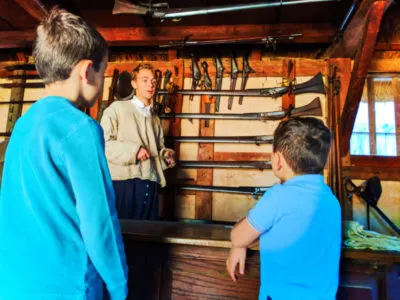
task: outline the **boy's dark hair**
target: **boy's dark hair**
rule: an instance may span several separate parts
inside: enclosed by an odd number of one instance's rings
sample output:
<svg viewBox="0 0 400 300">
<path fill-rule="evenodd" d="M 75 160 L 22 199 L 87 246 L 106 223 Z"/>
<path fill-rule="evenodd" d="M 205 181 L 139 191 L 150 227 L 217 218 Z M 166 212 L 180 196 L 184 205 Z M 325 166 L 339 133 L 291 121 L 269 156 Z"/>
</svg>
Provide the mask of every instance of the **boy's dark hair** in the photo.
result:
<svg viewBox="0 0 400 300">
<path fill-rule="evenodd" d="M 137 74 L 138 74 L 140 70 L 145 69 L 151 70 L 154 74 L 154 67 L 150 64 L 144 63 L 140 63 L 139 65 L 135 67 L 131 73 L 131 78 L 132 80 L 136 80 Z"/>
<path fill-rule="evenodd" d="M 84 59 L 92 60 L 95 71 L 99 71 L 100 64 L 107 53 L 108 49 L 107 43 L 97 30 L 88 24 L 80 17 L 58 8 L 53 8 L 50 12 L 37 28 L 37 36 L 34 44 L 33 55 L 37 71 L 45 84 L 47 84 L 68 79 L 72 70 L 77 63 Z"/>
<path fill-rule="evenodd" d="M 328 157 L 331 141 L 331 133 L 321 120 L 310 117 L 299 118 L 301 117 L 295 117 L 281 122 L 276 129 L 274 133 L 273 152 L 280 152 L 286 160 L 290 168 L 297 174 L 318 174 L 322 173 Z"/>
</svg>

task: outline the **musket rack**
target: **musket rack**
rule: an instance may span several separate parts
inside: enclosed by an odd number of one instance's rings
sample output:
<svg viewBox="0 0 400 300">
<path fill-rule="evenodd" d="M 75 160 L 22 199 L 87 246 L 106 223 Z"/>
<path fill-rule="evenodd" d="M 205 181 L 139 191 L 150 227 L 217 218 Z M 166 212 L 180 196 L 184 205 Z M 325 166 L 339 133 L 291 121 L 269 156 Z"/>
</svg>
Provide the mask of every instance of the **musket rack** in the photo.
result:
<svg viewBox="0 0 400 300">
<path fill-rule="evenodd" d="M 277 182 L 269 166 L 272 149 L 272 134 L 280 119 L 287 117 L 292 112 L 306 110 L 312 115 L 319 115 L 327 124 L 331 124 L 327 98 L 335 96 L 335 101 L 343 101 L 343 92 L 331 92 L 328 78 L 330 67 L 334 64 L 337 68 L 336 77 L 341 78 L 344 65 L 340 59 L 332 61 L 310 59 L 262 58 L 259 52 L 253 51 L 250 56 L 231 56 L 199 58 L 194 57 L 178 59 L 170 56 L 169 60 L 142 61 L 153 65 L 156 72 L 158 89 L 170 92 L 156 94 L 154 99 L 160 112 L 169 116 L 162 120 L 167 142 L 177 151 L 179 160 L 178 167 L 167 171 L 169 186 L 164 189 L 160 198 L 163 204 L 162 215 L 167 219 L 196 219 L 220 221 L 235 221 L 246 213 L 255 203 L 253 188 L 267 187 Z M 11 97 L 3 97 L 4 104 L 0 108 L 9 110 L 9 125 L 4 135 L 9 135 L 16 119 L 24 108 L 30 105 L 37 96 L 24 95 L 24 87 L 31 87 L 35 70 L 8 70 L 3 76 L 8 79 L 0 83 L 0 91 L 11 91 Z M 94 118 L 100 120 L 103 110 L 114 101 L 121 101 L 130 96 L 130 90 L 121 85 L 120 79 L 137 66 L 138 60 L 125 62 L 110 62 L 107 69 L 104 93 L 88 112 Z M 264 113 L 271 114 L 272 111 L 278 113 L 277 120 L 239 120 L 196 118 L 190 119 L 175 117 L 183 113 L 231 114 Z M 263 89 L 272 87 L 285 88 L 289 91 L 273 97 L 209 96 L 207 90 L 219 91 Z M 295 94 L 296 86 L 308 81 L 319 73 L 323 76 L 327 95 L 319 88 L 310 93 Z M 202 95 L 183 95 L 174 91 L 201 90 Z M 320 104 L 308 110 L 312 102 Z M 221 188 L 220 192 L 213 192 L 213 188 Z M 196 190 L 196 186 L 209 187 Z M 190 189 L 178 188 L 187 185 Z M 41 86 L 36 82 L 36 90 Z"/>
</svg>

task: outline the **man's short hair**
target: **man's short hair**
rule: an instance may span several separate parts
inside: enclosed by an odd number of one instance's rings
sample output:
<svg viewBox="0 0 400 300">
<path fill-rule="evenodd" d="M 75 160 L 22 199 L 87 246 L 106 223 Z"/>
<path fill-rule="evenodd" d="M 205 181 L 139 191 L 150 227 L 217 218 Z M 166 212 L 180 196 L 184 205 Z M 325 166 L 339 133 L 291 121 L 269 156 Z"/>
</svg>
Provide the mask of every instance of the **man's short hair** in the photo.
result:
<svg viewBox="0 0 400 300">
<path fill-rule="evenodd" d="M 311 117 L 295 117 L 281 122 L 276 129 L 274 133 L 273 152 L 280 152 L 283 156 L 292 170 L 297 174 L 318 174 L 322 173 L 328 157 L 331 143 L 331 133 L 321 120 Z"/>
<path fill-rule="evenodd" d="M 140 63 L 139 65 L 135 67 L 131 73 L 131 79 L 135 81 L 138 73 L 139 73 L 140 70 L 147 69 L 153 72 L 154 74 L 154 67 L 150 64 L 144 63 Z"/>
<path fill-rule="evenodd" d="M 108 49 L 107 43 L 97 30 L 93 27 L 89 25 L 80 17 L 59 8 L 53 8 L 50 12 L 37 28 L 37 36 L 34 44 L 33 55 L 37 71 L 45 84 L 47 84 L 68 79 L 72 70 L 78 62 L 85 59 L 92 60 L 95 71 L 99 71 L 101 61 L 107 55 Z"/>
</svg>

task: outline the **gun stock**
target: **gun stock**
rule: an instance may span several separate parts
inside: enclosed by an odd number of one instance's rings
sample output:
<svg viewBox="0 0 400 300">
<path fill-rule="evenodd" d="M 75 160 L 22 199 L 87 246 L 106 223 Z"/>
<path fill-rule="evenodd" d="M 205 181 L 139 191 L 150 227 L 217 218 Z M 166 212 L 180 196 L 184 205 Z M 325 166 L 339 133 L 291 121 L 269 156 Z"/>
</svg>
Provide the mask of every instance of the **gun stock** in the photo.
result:
<svg viewBox="0 0 400 300">
<path fill-rule="evenodd" d="M 135 14 L 146 15 L 148 11 L 148 8 L 146 7 L 135 5 L 124 1 L 116 0 L 115 0 L 114 5 L 112 12 L 112 14 Z"/>
<path fill-rule="evenodd" d="M 266 169 L 272 169 L 271 161 L 238 161 L 240 162 L 232 161 L 178 161 L 176 166 L 183 168 L 234 168 L 253 169 L 257 169 L 261 170 Z"/>
<path fill-rule="evenodd" d="M 290 93 L 294 94 L 294 95 L 298 94 L 311 93 L 316 93 L 325 94 L 325 88 L 323 80 L 323 77 L 321 73 L 319 73 L 309 80 L 303 83 L 294 85 L 290 87 Z"/>
<path fill-rule="evenodd" d="M 322 116 L 322 108 L 320 103 L 320 99 L 321 98 L 317 97 L 315 99 L 308 104 L 294 109 L 290 112 L 290 116 L 294 117 L 307 116 L 305 115 L 312 116 Z"/>
</svg>

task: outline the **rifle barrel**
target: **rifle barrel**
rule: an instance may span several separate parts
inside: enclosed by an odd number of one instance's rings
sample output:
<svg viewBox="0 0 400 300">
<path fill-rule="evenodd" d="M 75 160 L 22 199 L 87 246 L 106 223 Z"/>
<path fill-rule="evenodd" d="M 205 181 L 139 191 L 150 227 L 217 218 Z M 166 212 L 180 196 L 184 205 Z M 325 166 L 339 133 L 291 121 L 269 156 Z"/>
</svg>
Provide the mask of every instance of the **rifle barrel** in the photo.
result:
<svg viewBox="0 0 400 300">
<path fill-rule="evenodd" d="M 193 136 L 188 136 L 172 137 L 174 136 L 167 137 L 168 140 L 172 140 L 178 142 L 183 142 L 206 143 L 228 143 L 251 144 L 273 144 L 273 136 L 267 135 L 265 136 L 260 136 L 238 137 L 225 137 L 227 136 L 221 137 L 222 136 L 215 137 Z"/>
<path fill-rule="evenodd" d="M 290 34 L 286 35 L 268 36 L 263 36 L 248 38 L 225 39 L 207 40 L 187 40 L 169 41 L 168 44 L 159 45 L 160 48 L 176 47 L 197 46 L 209 45 L 238 44 L 249 44 L 247 43 L 256 44 L 265 44 L 269 42 L 267 41 L 274 40 L 292 40 L 298 37 L 300 37 L 304 34 Z"/>
<path fill-rule="evenodd" d="M 260 2 L 241 4 L 237 4 L 226 6 L 214 6 L 204 7 L 182 8 L 158 10 L 151 11 L 152 17 L 157 18 L 180 18 L 190 16 L 202 15 L 218 13 L 227 12 L 266 8 L 300 4 L 314 2 L 312 3 L 338 1 L 340 0 L 304 0 L 288 1 L 275 0 L 271 1 L 265 2 Z"/>
<path fill-rule="evenodd" d="M 250 187 L 246 186 L 238 187 L 216 186 L 210 186 L 190 185 L 176 185 L 175 187 L 180 190 L 200 191 L 215 192 L 227 193 L 242 194 L 249 194 L 253 196 L 254 198 L 258 196 L 262 196 L 270 187 L 271 186 L 263 187 Z"/>
<path fill-rule="evenodd" d="M 171 94 L 192 95 L 196 95 L 225 96 L 243 96 L 262 97 L 266 97 L 266 95 L 262 94 L 263 89 L 264 90 L 273 89 L 278 90 L 276 89 L 281 89 L 288 90 L 288 87 L 280 87 L 276 88 L 257 89 L 235 90 L 192 90 L 194 89 L 188 90 L 179 90 L 171 92 L 169 92 L 165 90 L 159 90 L 158 93 L 161 94 Z M 283 93 L 284 94 L 287 92 Z"/>
<path fill-rule="evenodd" d="M 272 166 L 270 161 L 242 161 L 238 162 L 234 161 L 178 161 L 177 166 L 184 168 L 233 168 L 256 169 L 271 169 Z"/>
<path fill-rule="evenodd" d="M 3 88 L 18 88 L 16 87 L 23 88 L 44 88 L 44 83 L 40 82 L 33 82 L 31 83 L 4 83 L 0 84 L 0 87 Z"/>
<path fill-rule="evenodd" d="M 0 101 L 0 105 L 17 104 L 32 104 L 38 101 L 39 100 L 26 100 L 24 101 Z"/>
<path fill-rule="evenodd" d="M 188 119 L 215 119 L 236 120 L 257 120 L 261 118 L 261 114 L 259 113 L 234 114 L 217 114 L 195 113 L 179 113 L 177 114 L 171 113 L 169 114 L 161 114 L 159 117 L 163 119 L 173 118 Z"/>
</svg>

